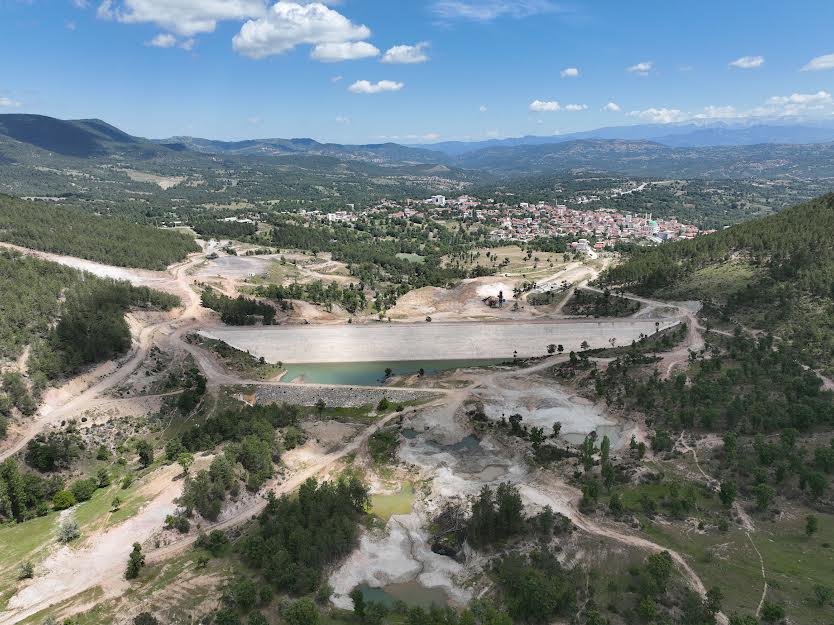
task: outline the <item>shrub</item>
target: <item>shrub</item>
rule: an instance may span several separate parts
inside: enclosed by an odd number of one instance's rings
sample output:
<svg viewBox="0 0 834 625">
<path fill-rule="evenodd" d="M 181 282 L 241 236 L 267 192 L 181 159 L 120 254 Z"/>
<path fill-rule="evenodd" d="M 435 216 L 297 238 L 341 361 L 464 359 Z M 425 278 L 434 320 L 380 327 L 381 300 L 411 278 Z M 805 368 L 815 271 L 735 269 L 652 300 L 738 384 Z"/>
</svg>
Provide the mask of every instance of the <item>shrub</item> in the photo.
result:
<svg viewBox="0 0 834 625">
<path fill-rule="evenodd" d="M 78 480 L 72 484 L 70 488 L 77 501 L 81 502 L 89 500 L 98 488 L 98 483 L 92 479 L 87 479 L 83 480 Z"/>
<path fill-rule="evenodd" d="M 74 506 L 77 502 L 73 493 L 68 490 L 60 490 L 53 496 L 53 506 L 56 511 L 60 511 Z"/>
</svg>

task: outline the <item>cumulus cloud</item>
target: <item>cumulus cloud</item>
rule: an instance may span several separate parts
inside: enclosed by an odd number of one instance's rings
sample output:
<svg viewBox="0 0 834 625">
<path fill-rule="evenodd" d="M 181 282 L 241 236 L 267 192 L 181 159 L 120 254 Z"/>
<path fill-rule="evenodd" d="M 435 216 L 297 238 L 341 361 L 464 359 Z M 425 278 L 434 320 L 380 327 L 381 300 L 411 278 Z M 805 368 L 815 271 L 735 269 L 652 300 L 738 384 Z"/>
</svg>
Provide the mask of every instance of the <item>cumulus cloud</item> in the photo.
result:
<svg viewBox="0 0 834 625">
<path fill-rule="evenodd" d="M 341 115 L 337 115 L 335 119 L 336 123 L 340 124 L 347 125 L 351 124 L 352 119 L 348 116 Z"/>
<path fill-rule="evenodd" d="M 561 109 L 561 105 L 556 101 L 548 101 L 534 100 L 529 106 L 530 111 L 537 112 L 548 112 L 557 111 Z"/>
<path fill-rule="evenodd" d="M 809 61 L 806 65 L 801 68 L 801 71 L 816 71 L 834 69 L 834 53 L 815 57 Z"/>
<path fill-rule="evenodd" d="M 775 96 L 768 99 L 764 107 L 755 110 L 754 114 L 773 114 L 787 116 L 793 116 L 812 111 L 820 111 L 829 107 L 834 103 L 834 99 L 830 93 L 821 89 L 819 92 L 806 94 L 796 93 L 786 96 Z"/>
<path fill-rule="evenodd" d="M 751 69 L 761 67 L 765 61 L 764 57 L 760 56 L 743 56 L 729 63 L 731 67 L 743 69 Z"/>
<path fill-rule="evenodd" d="M 431 10 L 439 17 L 445 19 L 464 19 L 485 22 L 504 17 L 509 17 L 519 19 L 546 13 L 566 12 L 557 4 L 549 0 L 436 0 L 432 5 Z"/>
<path fill-rule="evenodd" d="M 585 110 L 589 108 L 587 104 L 569 104 L 564 107 L 564 110 L 573 112 Z"/>
<path fill-rule="evenodd" d="M 573 67 L 569 67 L 564 69 L 560 71 L 560 76 L 563 78 L 574 78 L 579 76 L 579 72 L 578 68 Z"/>
<path fill-rule="evenodd" d="M 618 104 L 612 101 L 611 101 L 602 107 L 603 111 L 612 112 L 618 112 L 622 109 L 621 108 Z"/>
<path fill-rule="evenodd" d="M 379 49 L 367 42 L 360 41 L 358 42 L 347 42 L 325 43 L 316 45 L 311 54 L 311 58 L 324 62 L 336 62 L 374 57 L 380 54 Z"/>
<path fill-rule="evenodd" d="M 218 22 L 226 20 L 241 20 L 263 16 L 266 11 L 265 0 L 104 0 L 99 6 L 97 12 L 98 17 L 104 19 L 112 19 L 125 23 L 151 23 L 183 36 L 188 37 L 203 33 L 209 33 L 215 30 Z M 292 4 L 280 2 L 278 4 Z"/>
<path fill-rule="evenodd" d="M 145 42 L 145 45 L 152 47 L 163 48 L 167 48 L 178 47 L 187 51 L 191 51 L 195 45 L 195 41 L 193 38 L 189 38 L 180 40 L 175 36 L 169 33 L 160 33 L 152 39 Z"/>
<path fill-rule="evenodd" d="M 644 110 L 637 110 L 626 113 L 630 116 L 639 118 L 650 122 L 663 124 L 684 121 L 692 116 L 678 109 L 662 108 L 656 108 L 652 107 Z"/>
<path fill-rule="evenodd" d="M 774 96 L 767 99 L 762 105 L 746 110 L 739 110 L 730 105 L 709 105 L 698 111 L 688 112 L 672 108 L 651 108 L 629 112 L 628 115 L 656 123 L 673 123 L 691 120 L 734 119 L 799 117 L 808 114 L 823 115 L 834 111 L 834 96 L 827 91 L 821 90 L 814 93 L 795 93 L 784 96 Z"/>
<path fill-rule="evenodd" d="M 481 113 L 485 113 L 488 111 L 488 107 L 485 105 L 481 105 L 479 108 L 479 112 Z"/>
<path fill-rule="evenodd" d="M 178 41 L 176 37 L 169 33 L 160 33 L 152 39 L 146 42 L 146 45 L 153 47 L 164 48 L 169 48 L 175 46 Z"/>
<path fill-rule="evenodd" d="M 650 61 L 645 62 L 641 62 L 626 68 L 626 72 L 632 73 L 641 76 L 647 76 L 653 69 L 654 63 Z"/>
<path fill-rule="evenodd" d="M 375 94 L 383 92 L 395 92 L 400 90 L 404 87 L 404 83 L 387 80 L 383 80 L 373 83 L 367 80 L 360 80 L 353 83 L 348 89 L 351 92 L 357 94 Z"/>
<path fill-rule="evenodd" d="M 710 105 L 705 107 L 702 111 L 691 116 L 696 119 L 729 119 L 733 118 L 746 117 L 748 114 L 737 111 L 734 106 L 726 105 L 722 106 Z"/>
<path fill-rule="evenodd" d="M 246 56 L 257 59 L 284 53 L 301 44 L 323 45 L 363 40 L 368 38 L 372 32 L 366 26 L 355 24 L 338 12 L 320 3 L 302 4 L 280 1 L 274 4 L 263 17 L 247 21 L 233 40 L 233 49 Z"/>
<path fill-rule="evenodd" d="M 0 108 L 17 108 L 22 106 L 22 102 L 6 97 L 0 96 Z"/>
<path fill-rule="evenodd" d="M 386 51 L 382 59 L 382 63 L 401 64 L 414 64 L 427 62 L 429 58 L 425 51 L 429 44 L 426 42 L 421 42 L 414 45 L 400 45 L 392 47 Z"/>
</svg>

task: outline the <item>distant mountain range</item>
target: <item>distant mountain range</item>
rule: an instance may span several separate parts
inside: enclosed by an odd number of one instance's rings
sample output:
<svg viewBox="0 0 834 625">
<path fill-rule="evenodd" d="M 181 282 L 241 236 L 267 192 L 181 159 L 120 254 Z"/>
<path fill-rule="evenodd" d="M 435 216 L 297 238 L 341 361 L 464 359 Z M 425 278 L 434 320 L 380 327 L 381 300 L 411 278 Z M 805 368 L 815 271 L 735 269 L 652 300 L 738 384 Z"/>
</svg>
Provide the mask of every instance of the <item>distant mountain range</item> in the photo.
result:
<svg viewBox="0 0 834 625">
<path fill-rule="evenodd" d="M 242 156 L 268 156 L 305 155 L 328 156 L 374 161 L 386 161 L 424 163 L 434 163 L 447 160 L 441 152 L 417 146 L 405 146 L 394 143 L 355 145 L 347 145 L 328 143 L 321 143 L 309 138 L 297 138 L 289 139 L 275 138 L 234 141 L 222 141 L 191 137 L 175 137 L 156 142 L 165 145 L 180 145 L 197 152 L 215 154 L 226 154 Z"/>
<path fill-rule="evenodd" d="M 100 120 L 63 120 L 37 115 L 0 115 L 0 167 L 16 164 L 44 167 L 50 159 L 84 159 L 94 161 L 154 161 L 168 165 L 187 162 L 194 167 L 206 167 L 210 159 L 255 159 L 314 171 L 333 171 L 340 161 L 351 167 L 362 167 L 368 176 L 397 171 L 395 175 L 480 177 L 541 175 L 574 170 L 591 170 L 646 177 L 701 177 L 724 178 L 795 176 L 814 177 L 834 176 L 834 124 L 679 124 L 650 124 L 607 128 L 555 137 L 527 137 L 467 143 L 449 142 L 415 147 L 393 143 L 354 145 L 323 143 L 308 138 L 292 139 L 271 138 L 229 142 L 190 137 L 174 137 L 157 141 L 132 136 Z"/>
<path fill-rule="evenodd" d="M 748 124 L 719 122 L 704 124 L 687 123 L 675 124 L 646 124 L 610 127 L 561 135 L 535 136 L 467 142 L 444 142 L 412 146 L 442 152 L 453 157 L 488 148 L 528 146 L 563 143 L 580 140 L 606 140 L 649 141 L 672 147 L 701 147 L 769 144 L 814 144 L 834 141 L 834 123 L 820 121 L 813 125 L 797 123 Z"/>
</svg>

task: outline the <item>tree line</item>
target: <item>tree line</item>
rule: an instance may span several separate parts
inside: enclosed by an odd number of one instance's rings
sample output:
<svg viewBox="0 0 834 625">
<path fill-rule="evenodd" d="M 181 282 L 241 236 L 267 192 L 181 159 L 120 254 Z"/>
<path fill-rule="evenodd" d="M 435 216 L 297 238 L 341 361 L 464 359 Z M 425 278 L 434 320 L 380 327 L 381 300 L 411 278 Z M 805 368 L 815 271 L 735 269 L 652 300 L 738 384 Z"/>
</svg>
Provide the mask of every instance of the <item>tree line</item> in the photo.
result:
<svg viewBox="0 0 834 625">
<path fill-rule="evenodd" d="M 136 223 L 119 216 L 98 215 L 69 206 L 56 206 L 50 203 L 25 201 L 0 194 L 0 239 L 18 245 L 43 251 L 79 257 L 112 265 L 160 270 L 175 262 L 182 260 L 189 253 L 199 251 L 199 247 L 190 235 L 172 230 L 164 230 Z"/>
</svg>

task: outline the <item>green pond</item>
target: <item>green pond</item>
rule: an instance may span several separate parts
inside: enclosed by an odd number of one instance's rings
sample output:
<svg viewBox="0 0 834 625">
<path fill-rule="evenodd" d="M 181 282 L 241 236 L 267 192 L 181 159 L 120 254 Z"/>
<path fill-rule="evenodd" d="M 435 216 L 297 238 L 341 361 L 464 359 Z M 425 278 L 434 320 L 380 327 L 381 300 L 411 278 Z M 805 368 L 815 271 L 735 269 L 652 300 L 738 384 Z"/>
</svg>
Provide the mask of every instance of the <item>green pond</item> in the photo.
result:
<svg viewBox="0 0 834 625">
<path fill-rule="evenodd" d="M 393 608 L 398 600 L 409 606 L 429 608 L 433 605 L 444 607 L 449 604 L 449 598 L 441 587 L 428 588 L 423 586 L 415 580 L 403 583 L 391 584 L 380 588 L 362 584 L 358 586 L 366 601 L 372 601 L 384 604 L 387 608 Z"/>
<path fill-rule="evenodd" d="M 507 359 L 463 359 L 461 360 L 440 360 L 338 363 L 292 364 L 285 364 L 286 374 L 281 378 L 281 382 L 295 382 L 365 386 L 380 386 L 385 382 L 385 370 L 390 368 L 394 376 L 416 374 L 422 369 L 428 375 L 439 372 L 463 368 L 489 366 L 504 363 Z"/>
<path fill-rule="evenodd" d="M 405 482 L 398 493 L 385 495 L 381 494 L 371 496 L 371 512 L 375 515 L 386 521 L 393 515 L 408 514 L 411 512 L 412 506 L 415 499 L 415 491 L 412 482 Z"/>
</svg>

